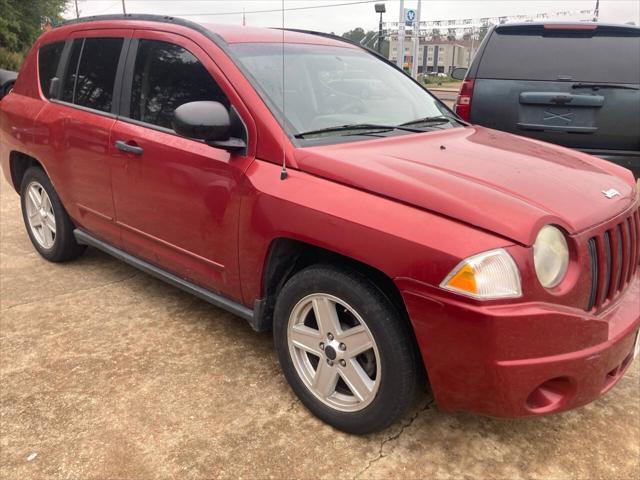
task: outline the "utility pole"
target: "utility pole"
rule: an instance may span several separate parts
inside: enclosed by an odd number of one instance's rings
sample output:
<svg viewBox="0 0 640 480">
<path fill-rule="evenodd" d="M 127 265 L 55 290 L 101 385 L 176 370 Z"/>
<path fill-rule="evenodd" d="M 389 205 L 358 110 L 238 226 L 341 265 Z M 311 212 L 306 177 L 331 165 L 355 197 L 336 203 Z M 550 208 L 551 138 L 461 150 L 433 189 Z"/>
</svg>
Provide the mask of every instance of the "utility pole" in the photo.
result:
<svg viewBox="0 0 640 480">
<path fill-rule="evenodd" d="M 122 0 L 122 4 L 123 14 L 127 15 L 125 14 L 127 13 L 126 11 L 125 0 Z"/>
<path fill-rule="evenodd" d="M 418 71 L 418 62 L 419 40 L 420 23 L 421 13 L 421 0 L 418 0 L 418 4 L 417 8 L 416 17 L 414 21 L 413 28 L 414 39 L 413 46 L 413 55 L 412 70 L 411 74 L 414 79 L 417 79 Z"/>
<path fill-rule="evenodd" d="M 399 13 L 398 36 L 397 60 L 397 64 L 402 70 L 404 67 L 404 40 L 405 36 L 404 11 L 404 0 L 400 0 L 399 7 Z"/>
<path fill-rule="evenodd" d="M 383 20 L 382 15 L 386 12 L 386 8 L 384 3 L 375 4 L 375 10 L 379 15 L 379 28 L 378 35 L 377 50 L 379 54 L 381 53 L 383 38 Z"/>
<path fill-rule="evenodd" d="M 78 0 L 75 0 L 75 7 L 76 13 L 76 17 L 79 18 L 79 13 Z"/>
</svg>

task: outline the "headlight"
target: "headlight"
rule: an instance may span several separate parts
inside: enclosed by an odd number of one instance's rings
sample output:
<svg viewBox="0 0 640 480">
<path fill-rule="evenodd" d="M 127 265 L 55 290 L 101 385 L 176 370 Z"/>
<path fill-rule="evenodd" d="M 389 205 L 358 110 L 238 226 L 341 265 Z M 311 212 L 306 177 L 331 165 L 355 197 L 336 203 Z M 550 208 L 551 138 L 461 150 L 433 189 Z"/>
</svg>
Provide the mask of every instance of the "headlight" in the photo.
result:
<svg viewBox="0 0 640 480">
<path fill-rule="evenodd" d="M 558 228 L 548 225 L 541 229 L 536 238 L 534 245 L 534 261 L 536 273 L 539 281 L 545 288 L 552 288 L 558 285 L 562 281 L 566 274 L 569 261 L 569 252 L 565 236 Z"/>
<path fill-rule="evenodd" d="M 469 257 L 456 266 L 440 285 L 441 288 L 482 300 L 505 298 L 514 298 L 522 296 L 519 271 L 512 257 L 504 249 L 496 249 Z"/>
</svg>

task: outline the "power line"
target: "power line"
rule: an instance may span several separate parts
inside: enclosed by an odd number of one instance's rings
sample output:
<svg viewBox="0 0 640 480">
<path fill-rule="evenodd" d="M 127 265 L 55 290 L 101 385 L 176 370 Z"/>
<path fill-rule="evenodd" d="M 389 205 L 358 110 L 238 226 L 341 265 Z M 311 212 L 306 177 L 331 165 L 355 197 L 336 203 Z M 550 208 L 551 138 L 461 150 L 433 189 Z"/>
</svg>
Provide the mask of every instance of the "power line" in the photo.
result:
<svg viewBox="0 0 640 480">
<path fill-rule="evenodd" d="M 373 3 L 381 0 L 360 0 L 356 1 L 330 4 L 314 5 L 295 7 L 284 8 L 243 11 L 238 11 L 218 12 L 214 13 L 210 12 L 196 13 L 188 13 L 182 12 L 174 14 L 168 13 L 162 13 L 162 15 L 187 17 L 196 16 L 223 16 L 249 14 L 260 13 L 279 13 L 283 11 L 296 11 L 316 9 L 336 7 L 353 5 Z M 171 1 L 175 3 L 175 0 L 153 0 L 159 2 Z M 138 2 L 145 1 L 143 0 L 131 0 Z M 84 0 L 88 2 L 92 0 Z"/>
<path fill-rule="evenodd" d="M 214 13 L 190 13 L 186 14 L 184 13 L 178 14 L 175 16 L 221 16 L 245 14 L 262 13 L 278 13 L 282 11 L 295 11 L 326 8 L 372 3 L 380 0 L 358 0 L 360 1 L 344 2 L 345 3 L 316 5 L 299 7 L 292 7 L 280 9 L 271 9 L 247 11 L 224 12 Z"/>
<path fill-rule="evenodd" d="M 100 15 L 106 12 L 114 7 L 120 3 L 119 0 L 117 0 L 113 2 L 115 3 L 110 4 L 109 6 L 98 13 L 95 15 Z"/>
</svg>

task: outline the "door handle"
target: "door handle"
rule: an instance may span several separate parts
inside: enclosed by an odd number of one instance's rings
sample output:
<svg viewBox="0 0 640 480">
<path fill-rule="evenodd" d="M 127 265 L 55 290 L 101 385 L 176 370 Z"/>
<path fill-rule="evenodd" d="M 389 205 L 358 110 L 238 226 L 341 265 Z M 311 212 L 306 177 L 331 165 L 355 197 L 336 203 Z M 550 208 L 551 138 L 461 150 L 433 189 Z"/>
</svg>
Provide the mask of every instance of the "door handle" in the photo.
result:
<svg viewBox="0 0 640 480">
<path fill-rule="evenodd" d="M 119 140 L 115 142 L 115 147 L 120 150 L 125 152 L 130 153 L 137 155 L 142 155 L 144 151 L 142 147 L 131 145 L 121 140 Z"/>
</svg>

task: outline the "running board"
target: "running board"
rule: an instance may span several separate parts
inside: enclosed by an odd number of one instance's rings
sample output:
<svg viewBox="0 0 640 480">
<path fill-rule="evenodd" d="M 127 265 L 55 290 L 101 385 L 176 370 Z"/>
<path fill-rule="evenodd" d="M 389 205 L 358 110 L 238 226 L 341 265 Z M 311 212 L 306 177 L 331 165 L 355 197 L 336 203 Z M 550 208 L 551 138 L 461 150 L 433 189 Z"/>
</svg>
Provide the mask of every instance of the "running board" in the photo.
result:
<svg viewBox="0 0 640 480">
<path fill-rule="evenodd" d="M 88 245 L 96 248 L 146 273 L 212 304 L 229 312 L 247 320 L 254 330 L 258 330 L 258 323 L 254 317 L 254 311 L 234 301 L 205 289 L 164 270 L 145 261 L 131 255 L 96 238 L 78 229 L 74 229 L 74 235 L 78 243 Z"/>
</svg>

